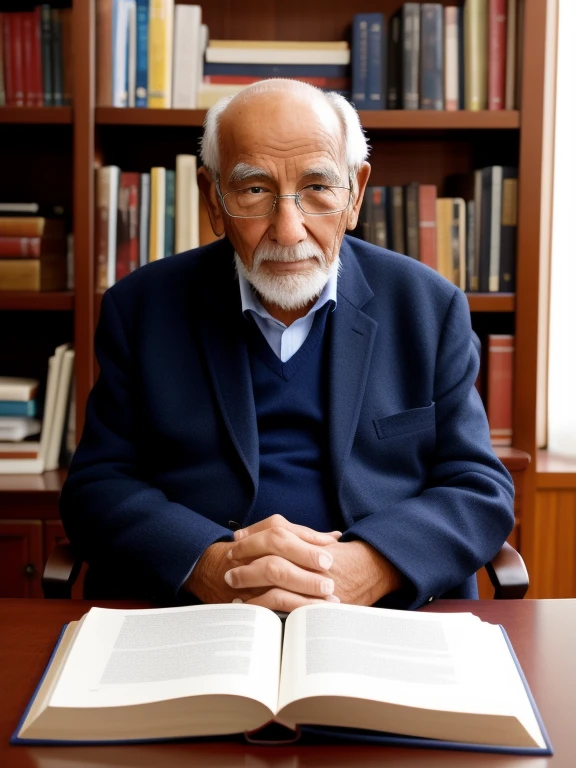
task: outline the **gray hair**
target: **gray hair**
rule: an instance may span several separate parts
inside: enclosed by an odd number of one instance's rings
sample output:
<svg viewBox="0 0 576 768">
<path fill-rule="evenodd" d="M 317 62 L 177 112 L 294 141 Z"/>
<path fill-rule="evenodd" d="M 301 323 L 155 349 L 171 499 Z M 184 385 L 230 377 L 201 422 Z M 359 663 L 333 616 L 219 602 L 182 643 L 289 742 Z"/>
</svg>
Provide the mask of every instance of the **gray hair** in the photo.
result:
<svg viewBox="0 0 576 768">
<path fill-rule="evenodd" d="M 324 92 L 314 86 L 298 81 L 289 81 L 298 83 L 302 88 L 322 95 L 335 112 L 343 127 L 348 171 L 355 196 L 357 191 L 356 176 L 363 163 L 367 160 L 370 149 L 357 112 L 351 104 L 341 95 L 335 92 Z M 204 134 L 200 141 L 200 154 L 203 164 L 209 171 L 214 179 L 218 179 L 220 170 L 219 141 L 219 128 L 222 115 L 230 103 L 237 96 L 226 96 L 218 101 L 213 107 L 208 110 L 204 123 Z M 280 79 L 262 81 L 249 87 L 250 93 L 259 93 L 271 90 L 269 82 L 282 83 L 287 81 Z M 244 90 L 237 95 L 246 94 Z"/>
</svg>

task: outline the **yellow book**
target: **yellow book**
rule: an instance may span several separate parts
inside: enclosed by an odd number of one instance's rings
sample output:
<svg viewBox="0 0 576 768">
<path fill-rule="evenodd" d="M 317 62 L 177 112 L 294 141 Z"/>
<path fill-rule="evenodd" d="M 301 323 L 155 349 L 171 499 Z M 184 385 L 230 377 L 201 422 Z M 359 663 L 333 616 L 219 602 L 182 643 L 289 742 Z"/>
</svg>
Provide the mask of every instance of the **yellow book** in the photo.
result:
<svg viewBox="0 0 576 768">
<path fill-rule="evenodd" d="M 150 108 L 171 108 L 172 78 L 173 26 L 174 6 L 174 0 L 150 0 L 149 15 L 148 67 L 149 85 L 148 104 Z"/>
<path fill-rule="evenodd" d="M 487 0 L 466 0 L 464 12 L 465 88 L 465 106 L 467 110 L 478 111 L 488 109 L 488 5 Z"/>
<path fill-rule="evenodd" d="M 265 40 L 210 40 L 210 47 L 227 48 L 245 48 L 278 49 L 285 50 L 290 49 L 313 50 L 348 50 L 349 44 L 345 41 L 287 41 Z"/>
<path fill-rule="evenodd" d="M 149 251 L 148 262 L 154 261 L 164 257 L 165 235 L 166 180 L 166 169 L 162 167 L 152 167 L 151 172 L 150 213 L 150 226 Z"/>
<path fill-rule="evenodd" d="M 437 246 L 437 272 L 452 282 L 453 280 L 453 270 L 451 246 L 453 209 L 453 198 L 438 198 L 436 202 L 436 224 Z"/>
</svg>

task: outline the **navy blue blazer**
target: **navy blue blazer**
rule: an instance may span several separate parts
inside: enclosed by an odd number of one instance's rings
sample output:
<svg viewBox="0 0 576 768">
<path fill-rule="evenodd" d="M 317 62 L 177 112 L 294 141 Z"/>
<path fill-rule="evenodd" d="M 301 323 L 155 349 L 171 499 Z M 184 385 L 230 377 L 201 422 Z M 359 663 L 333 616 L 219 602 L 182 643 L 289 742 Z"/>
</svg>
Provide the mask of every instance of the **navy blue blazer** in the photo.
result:
<svg viewBox="0 0 576 768">
<path fill-rule="evenodd" d="M 88 401 L 85 427 L 61 496 L 61 515 L 70 540 L 104 582 L 109 578 L 113 593 L 174 599 L 197 559 L 211 543 L 232 538 L 228 521 L 244 521 L 258 491 L 259 445 L 248 357 L 241 331 L 241 306 L 231 244 L 225 240 L 142 267 L 105 293 L 95 342 L 101 372 Z M 476 594 L 474 573 L 497 552 L 513 527 L 513 483 L 491 448 L 486 415 L 474 385 L 480 361 L 473 343 L 468 304 L 462 292 L 432 270 L 414 260 L 346 236 L 342 244 L 337 308 L 330 319 L 328 421 L 331 466 L 340 511 L 345 524 L 344 540 L 359 538 L 371 544 L 403 572 L 407 586 L 387 603 L 412 608 L 438 596 L 470 597 Z"/>
</svg>

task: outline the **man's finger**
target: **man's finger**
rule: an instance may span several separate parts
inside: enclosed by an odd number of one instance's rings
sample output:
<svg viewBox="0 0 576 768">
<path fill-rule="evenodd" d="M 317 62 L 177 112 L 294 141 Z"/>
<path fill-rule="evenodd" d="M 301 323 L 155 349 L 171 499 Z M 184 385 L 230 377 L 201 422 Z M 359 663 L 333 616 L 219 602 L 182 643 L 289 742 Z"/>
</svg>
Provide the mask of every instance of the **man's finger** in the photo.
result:
<svg viewBox="0 0 576 768">
<path fill-rule="evenodd" d="M 235 589 L 249 589 L 268 586 L 281 588 L 293 592 L 310 596 L 323 598 L 334 593 L 334 580 L 323 575 L 303 569 L 283 558 L 275 555 L 268 555 L 255 560 L 250 564 L 233 568 L 225 573 L 224 577 L 227 584 Z"/>
<path fill-rule="evenodd" d="M 288 613 L 297 608 L 305 605 L 320 604 L 325 604 L 326 600 L 314 598 L 294 593 L 278 588 L 273 588 L 268 590 L 261 595 L 244 601 L 247 604 L 257 605 L 268 608 L 275 611 L 287 612 Z"/>
<path fill-rule="evenodd" d="M 234 540 L 238 541 L 246 537 L 267 529 L 273 527 L 283 527 L 289 530 L 303 540 L 312 544 L 323 545 L 330 544 L 339 539 L 343 534 L 339 531 L 335 531 L 327 533 L 319 532 L 305 526 L 294 524 L 285 519 L 282 515 L 274 515 L 245 528 L 240 529 L 234 532 Z"/>
<path fill-rule="evenodd" d="M 315 546 L 303 540 L 287 528 L 276 526 L 255 533 L 232 544 L 228 553 L 228 558 L 238 561 L 260 558 L 269 555 L 278 555 L 295 564 L 307 569 L 318 570 L 329 570 L 333 563 L 333 557 L 325 546 Z M 330 540 L 334 543 L 334 539 Z"/>
</svg>

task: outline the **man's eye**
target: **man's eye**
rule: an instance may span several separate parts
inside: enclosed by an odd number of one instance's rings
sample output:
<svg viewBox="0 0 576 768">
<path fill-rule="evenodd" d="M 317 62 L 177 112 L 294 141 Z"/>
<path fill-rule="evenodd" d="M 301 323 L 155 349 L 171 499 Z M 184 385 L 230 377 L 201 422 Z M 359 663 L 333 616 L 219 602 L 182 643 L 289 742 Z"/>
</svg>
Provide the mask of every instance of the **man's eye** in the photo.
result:
<svg viewBox="0 0 576 768">
<path fill-rule="evenodd" d="M 311 184 L 313 185 L 309 185 L 304 189 L 306 190 L 314 192 L 324 192 L 328 190 L 329 189 L 327 186 L 319 184 Z"/>
<path fill-rule="evenodd" d="M 268 191 L 264 188 L 260 186 L 255 186 L 242 190 L 244 194 L 256 195 L 264 193 Z"/>
</svg>

